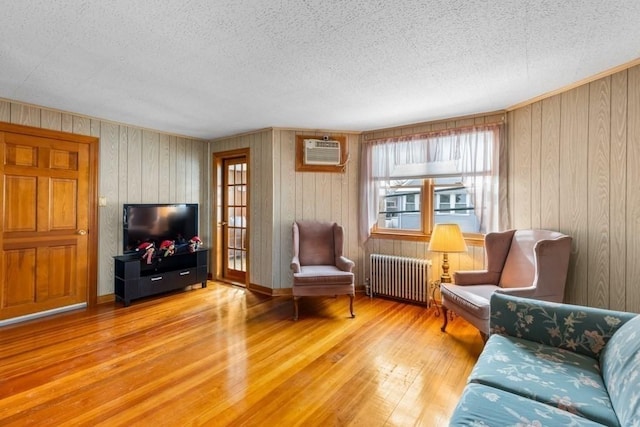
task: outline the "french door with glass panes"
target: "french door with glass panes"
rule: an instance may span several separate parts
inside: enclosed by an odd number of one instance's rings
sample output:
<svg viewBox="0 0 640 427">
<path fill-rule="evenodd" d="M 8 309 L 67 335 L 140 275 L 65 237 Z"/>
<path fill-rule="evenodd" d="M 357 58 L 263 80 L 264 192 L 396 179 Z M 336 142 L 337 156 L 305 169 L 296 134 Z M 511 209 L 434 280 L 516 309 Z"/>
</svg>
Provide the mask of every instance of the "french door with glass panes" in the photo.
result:
<svg viewBox="0 0 640 427">
<path fill-rule="evenodd" d="M 222 278 L 245 285 L 246 279 L 248 256 L 248 205 L 248 172 L 247 157 L 243 155 L 238 157 L 224 158 L 222 162 L 222 181 L 221 186 L 223 199 L 222 204 L 222 223 L 223 250 L 221 254 L 222 258 Z"/>
</svg>

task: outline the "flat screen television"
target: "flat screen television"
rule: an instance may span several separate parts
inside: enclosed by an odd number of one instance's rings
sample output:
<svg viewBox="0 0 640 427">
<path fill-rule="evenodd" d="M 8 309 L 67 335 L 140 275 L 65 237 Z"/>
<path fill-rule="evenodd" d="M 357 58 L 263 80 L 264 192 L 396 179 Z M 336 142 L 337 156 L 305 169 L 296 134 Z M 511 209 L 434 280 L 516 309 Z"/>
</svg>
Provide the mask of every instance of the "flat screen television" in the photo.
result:
<svg viewBox="0 0 640 427">
<path fill-rule="evenodd" d="M 135 252 L 139 245 L 145 242 L 153 242 L 157 249 L 164 240 L 174 240 L 176 245 L 187 244 L 190 238 L 198 235 L 198 204 L 123 204 L 123 247 L 124 253 Z"/>
</svg>

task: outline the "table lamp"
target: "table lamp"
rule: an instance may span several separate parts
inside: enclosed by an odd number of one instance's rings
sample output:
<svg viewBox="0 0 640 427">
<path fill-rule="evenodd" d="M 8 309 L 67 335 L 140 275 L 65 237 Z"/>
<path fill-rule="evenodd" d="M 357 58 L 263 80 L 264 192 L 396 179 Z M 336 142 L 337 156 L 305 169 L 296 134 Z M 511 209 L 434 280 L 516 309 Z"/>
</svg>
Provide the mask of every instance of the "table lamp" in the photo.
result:
<svg viewBox="0 0 640 427">
<path fill-rule="evenodd" d="M 442 283 L 451 283 L 451 277 L 448 272 L 449 268 L 448 259 L 448 253 L 467 252 L 467 247 L 458 224 L 452 223 L 450 224 L 436 224 L 431 235 L 428 250 L 434 252 L 443 252 L 442 274 L 440 279 Z"/>
</svg>

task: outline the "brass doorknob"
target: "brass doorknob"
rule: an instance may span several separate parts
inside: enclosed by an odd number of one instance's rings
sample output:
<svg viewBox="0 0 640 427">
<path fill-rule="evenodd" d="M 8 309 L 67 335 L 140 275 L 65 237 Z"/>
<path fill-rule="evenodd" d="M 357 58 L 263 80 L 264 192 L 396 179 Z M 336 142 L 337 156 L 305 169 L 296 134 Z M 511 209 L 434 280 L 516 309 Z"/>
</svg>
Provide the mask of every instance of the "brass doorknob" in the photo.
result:
<svg viewBox="0 0 640 427">
<path fill-rule="evenodd" d="M 77 229 L 77 234 L 83 236 L 87 234 L 87 231 L 83 229 L 79 229 L 78 231 Z"/>
</svg>

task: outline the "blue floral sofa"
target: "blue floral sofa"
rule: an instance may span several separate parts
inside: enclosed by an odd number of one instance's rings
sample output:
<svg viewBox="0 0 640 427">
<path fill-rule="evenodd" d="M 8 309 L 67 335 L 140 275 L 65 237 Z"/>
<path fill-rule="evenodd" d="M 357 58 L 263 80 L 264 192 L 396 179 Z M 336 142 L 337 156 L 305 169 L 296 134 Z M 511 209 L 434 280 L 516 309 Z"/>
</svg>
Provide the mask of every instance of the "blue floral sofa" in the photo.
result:
<svg viewBox="0 0 640 427">
<path fill-rule="evenodd" d="M 538 426 L 640 426 L 640 316 L 635 314 L 573 305 L 546 302 L 495 293 L 491 298 L 491 335 L 470 375 L 462 396 L 450 420 L 450 426 Z"/>
</svg>

